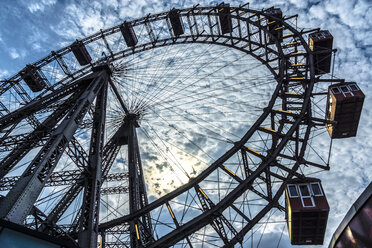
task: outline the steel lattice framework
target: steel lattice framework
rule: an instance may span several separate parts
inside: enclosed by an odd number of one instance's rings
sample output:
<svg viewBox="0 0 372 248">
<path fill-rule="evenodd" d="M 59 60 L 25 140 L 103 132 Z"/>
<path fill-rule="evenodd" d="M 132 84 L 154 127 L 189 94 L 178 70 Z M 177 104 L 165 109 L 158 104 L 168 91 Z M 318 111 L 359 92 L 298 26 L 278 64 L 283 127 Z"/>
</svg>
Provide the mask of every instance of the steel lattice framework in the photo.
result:
<svg viewBox="0 0 372 248">
<path fill-rule="evenodd" d="M 218 246 L 230 247 L 243 242 L 249 231 L 273 209 L 285 210 L 280 201 L 287 181 L 294 177 L 305 178 L 305 174 L 300 170 L 301 166 L 328 170 L 330 165 L 307 160 L 305 155 L 309 148 L 308 142 L 315 128 L 325 126 L 324 116 L 313 115 L 315 88 L 320 83 L 342 82 L 342 80 L 315 77 L 313 54 L 305 40 L 306 34 L 320 29 L 300 30 L 291 22 L 298 16 L 278 18 L 268 14 L 267 10 L 252 10 L 246 4 L 238 7 L 227 7 L 231 14 L 232 31 L 226 34 L 222 33 L 218 16 L 219 6 L 195 7 L 178 10 L 185 25 L 185 34 L 175 36 L 167 12 L 148 16 L 128 22 L 137 30 L 142 30 L 136 46 L 127 48 L 120 37 L 120 25 L 99 32 L 81 40 L 84 45 L 100 52 L 91 53 L 93 60 L 88 66 L 77 66 L 69 46 L 53 52 L 33 64 L 43 76 L 47 86 L 39 95 L 29 91 L 22 80 L 22 71 L 0 83 L 0 124 L 1 136 L 0 190 L 7 194 L 0 199 L 0 217 L 53 235 L 68 237 L 82 247 L 96 247 L 98 234 L 102 237 L 102 247 L 185 247 L 197 247 L 202 243 L 208 243 Z M 234 49 L 259 61 L 270 73 L 275 86 L 269 101 L 254 121 L 238 140 L 233 142 L 201 172 L 176 189 L 158 198 L 148 199 L 143 164 L 141 145 L 137 132 L 143 124 L 141 113 L 147 109 L 129 107 L 119 80 L 131 71 L 127 63 L 136 54 L 171 46 L 181 47 L 187 44 L 215 45 L 229 49 Z M 100 203 L 103 195 L 126 194 L 127 212 L 116 217 L 100 221 Z M 108 94 L 114 96 L 123 113 L 114 130 L 108 130 L 106 114 L 109 108 Z M 45 214 L 39 207 L 55 193 L 42 197 L 41 193 L 51 187 L 64 187 L 61 194 Z M 123 171 L 111 171 L 122 148 L 128 154 Z M 278 23 L 278 28 L 283 30 L 283 41 L 278 40 L 267 27 L 268 19 Z M 60 222 L 62 217 L 68 213 L 79 197 L 81 203 L 74 212 L 71 223 Z M 54 170 L 62 160 L 72 161 L 75 169 Z M 90 139 L 87 150 L 78 135 L 83 129 Z M 251 202 L 247 198 L 255 198 L 259 204 L 248 211 Z M 102 186 L 111 182 L 122 182 L 113 186 Z M 16 104 L 11 105 L 10 98 L 15 95 Z M 212 181 L 216 188 L 209 189 Z"/>
</svg>

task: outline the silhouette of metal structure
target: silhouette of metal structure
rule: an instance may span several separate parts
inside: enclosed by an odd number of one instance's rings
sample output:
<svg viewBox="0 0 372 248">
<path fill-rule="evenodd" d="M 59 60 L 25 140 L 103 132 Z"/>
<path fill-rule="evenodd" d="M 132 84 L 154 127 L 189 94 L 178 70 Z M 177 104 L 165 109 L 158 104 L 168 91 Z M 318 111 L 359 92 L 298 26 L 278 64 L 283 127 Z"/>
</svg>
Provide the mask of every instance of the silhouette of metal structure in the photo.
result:
<svg viewBox="0 0 372 248">
<path fill-rule="evenodd" d="M 305 155 L 312 132 L 317 127 L 323 128 L 327 123 L 325 117 L 314 115 L 312 98 L 316 96 L 314 88 L 317 84 L 343 83 L 343 79 L 321 78 L 316 74 L 323 74 L 313 61 L 317 50 L 311 51 L 305 36 L 320 29 L 299 30 L 293 22 L 298 16 L 284 16 L 279 9 L 251 10 L 247 4 L 235 7 L 222 4 L 215 6 L 176 9 L 130 21 L 94 34 L 57 51 L 34 63 L 10 78 L 0 82 L 0 125 L 1 135 L 0 189 L 5 195 L 0 200 L 0 218 L 58 237 L 66 237 L 81 247 L 97 247 L 97 241 L 104 247 L 159 247 L 180 246 L 198 247 L 198 243 L 209 243 L 217 246 L 232 247 L 238 243 L 243 243 L 246 236 L 261 219 L 274 208 L 285 210 L 280 201 L 288 181 L 294 178 L 303 179 L 307 176 L 300 171 L 300 166 L 313 167 L 328 171 L 329 164 L 307 160 Z M 183 44 L 215 45 L 235 49 L 254 58 L 267 68 L 276 84 L 269 101 L 257 118 L 238 140 L 234 142 L 209 164 L 203 171 L 175 190 L 149 201 L 143 168 L 142 152 L 137 132 L 140 128 L 146 108 L 129 106 L 118 80 L 129 71 L 128 67 L 117 62 L 149 50 Z M 122 194 L 127 196 L 127 213 L 100 221 L 100 203 L 103 195 Z M 114 130 L 108 130 L 106 114 L 109 108 L 108 93 L 113 95 L 123 114 Z M 63 187 L 62 196 L 53 200 L 46 213 L 39 209 L 38 202 L 46 202 L 39 195 L 50 187 Z M 119 172 L 111 169 L 121 148 L 126 148 L 126 169 Z M 82 139 L 76 137 L 77 130 L 84 130 L 90 138 L 87 150 L 82 143 Z M 60 162 L 68 160 L 74 164 L 75 169 L 55 169 Z M 259 204 L 250 210 L 247 195 L 254 196 Z M 318 62 L 322 55 L 331 56 L 333 49 L 316 54 Z M 105 188 L 104 182 L 123 182 L 127 183 Z M 61 217 L 71 212 L 73 217 L 68 223 Z M 222 189 L 223 179 L 231 183 L 228 190 Z M 266 136 L 259 142 L 251 142 L 259 136 Z M 215 188 L 211 190 L 207 185 L 212 181 Z M 67 210 L 75 203 L 75 211 Z M 98 44 L 94 53 L 93 44 Z M 118 36 L 116 43 L 111 40 Z M 108 131 L 113 133 L 107 138 Z"/>
</svg>

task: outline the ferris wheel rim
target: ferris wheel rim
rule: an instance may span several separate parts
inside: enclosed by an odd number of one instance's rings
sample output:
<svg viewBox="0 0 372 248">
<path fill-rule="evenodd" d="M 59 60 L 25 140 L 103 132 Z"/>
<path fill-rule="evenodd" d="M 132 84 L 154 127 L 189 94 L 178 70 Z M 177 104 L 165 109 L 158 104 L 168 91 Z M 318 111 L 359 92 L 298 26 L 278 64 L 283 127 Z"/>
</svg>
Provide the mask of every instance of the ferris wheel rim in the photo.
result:
<svg viewBox="0 0 372 248">
<path fill-rule="evenodd" d="M 297 30 L 294 32 L 301 41 L 306 52 L 307 50 L 310 61 L 310 77 L 307 90 L 306 97 L 303 99 L 307 102 L 303 106 L 300 114 L 298 118 L 297 124 L 292 126 L 291 130 L 295 131 L 294 130 L 297 126 L 300 120 L 300 117 L 304 115 L 308 108 L 309 100 L 312 88 L 315 82 L 315 78 L 314 73 L 312 62 L 312 54 L 307 44 Z M 252 128 L 248 130 L 246 134 L 238 143 L 240 144 L 235 146 L 226 153 L 233 154 L 239 150 L 243 146 L 244 142 L 244 138 L 247 134 L 249 132 L 254 132 L 255 130 L 252 126 Z M 204 173 L 199 175 L 194 179 L 195 181 L 190 182 L 190 188 L 202 180 L 210 174 Z M 108 58 L 103 58 L 94 62 L 93 65 L 97 65 L 103 62 L 109 58 L 112 58 L 112 62 L 117 60 L 120 58 L 115 58 L 115 54 L 107 57 Z M 159 16 L 168 13 L 163 11 L 163 13 L 142 18 L 138 19 L 132 22 L 138 22 L 147 18 L 156 17 L 163 18 Z M 91 65 L 81 69 L 82 74 L 86 76 L 91 66 Z M 169 199 L 173 197 L 172 195 L 166 195 L 165 198 L 158 199 L 161 200 L 158 204 L 164 204 L 165 199 Z M 281 85 L 278 83 L 277 88 L 274 92 L 278 92 L 272 95 L 273 99 L 278 97 L 278 93 Z M 155 208 L 155 205 L 151 205 L 155 202 L 151 202 L 146 208 L 150 213 L 150 208 Z M 258 13 L 261 15 L 265 16 L 264 12 L 249 10 L 253 13 Z M 265 117 L 263 117 L 266 113 L 266 118 L 270 111 L 269 109 L 268 111 L 263 113 L 260 118 L 264 119 Z M 286 24 L 283 20 L 283 25 L 288 25 L 288 29 L 294 29 L 290 25 Z M 101 33 L 111 30 L 118 27 L 117 25 L 116 27 L 102 31 Z M 137 213 L 136 216 L 139 216 L 143 213 L 147 213 L 144 211 Z M 213 171 L 212 164 L 208 168 L 209 171 Z M 282 51 L 281 56 L 282 60 L 285 57 Z M 155 49 L 156 47 L 153 43 L 153 47 L 148 48 L 150 49 Z M 73 74 L 73 78 L 76 74 L 80 72 L 78 71 Z M 242 8 L 241 11 L 247 11 L 247 9 Z M 262 30 L 266 31 L 264 27 L 261 25 Z M 193 41 L 189 43 L 198 43 L 197 41 Z M 124 53 L 124 51 L 121 51 L 116 54 Z M 89 37 L 82 40 L 82 41 L 86 41 Z M 147 47 L 147 43 L 142 46 Z M 222 155 L 218 160 L 226 155 Z M 180 194 L 188 189 L 184 189 Z M 225 37 L 232 39 L 234 37 Z M 133 54 L 136 52 L 133 48 Z M 213 162 L 213 164 L 218 164 L 217 162 Z M 164 41 L 158 40 L 159 43 Z M 282 48 L 278 45 L 279 50 Z M 189 9 L 185 9 L 181 11 L 185 11 Z M 58 50 L 60 51 L 68 47 Z M 211 8 L 209 7 L 202 7 L 205 8 Z M 169 45 L 175 45 L 170 43 Z M 270 66 L 267 63 L 266 66 Z M 13 77 L 8 80 L 12 80 Z M 56 83 L 60 85 L 60 82 Z M 101 224 L 104 226 L 105 223 Z M 277 74 L 273 76 L 278 76 Z M 75 77 L 74 81 L 77 79 Z M 270 71 L 273 73 L 273 70 Z M 204 42 L 199 42 L 202 43 Z M 126 49 L 129 50 L 131 49 Z M 278 59 L 279 61 L 279 56 Z M 269 106 L 268 107 L 270 110 Z M 171 194 L 174 192 L 170 193 Z"/>
</svg>

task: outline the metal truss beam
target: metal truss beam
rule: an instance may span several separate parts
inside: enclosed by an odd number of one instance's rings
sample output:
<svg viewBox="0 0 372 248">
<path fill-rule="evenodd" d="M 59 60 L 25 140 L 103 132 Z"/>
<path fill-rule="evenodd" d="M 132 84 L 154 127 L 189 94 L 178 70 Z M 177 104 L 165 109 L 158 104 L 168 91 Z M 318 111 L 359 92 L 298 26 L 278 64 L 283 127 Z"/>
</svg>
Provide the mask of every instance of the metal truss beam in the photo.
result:
<svg viewBox="0 0 372 248">
<path fill-rule="evenodd" d="M 31 133 L 26 133 L 24 134 L 20 134 L 4 137 L 0 140 L 0 152 L 9 151 L 13 150 L 17 145 L 20 145 L 25 142 L 25 141 L 30 134 Z M 36 140 L 36 142 L 35 147 L 40 146 L 42 146 L 48 138 L 47 136 L 43 136 Z"/>
<path fill-rule="evenodd" d="M 56 205 L 48 216 L 47 219 L 47 225 L 44 229 L 44 232 L 52 232 L 57 229 L 56 224 L 57 222 L 83 188 L 83 183 L 85 179 L 85 174 L 83 174 L 79 170 L 66 173 L 69 175 L 67 175 L 62 172 L 62 177 L 57 171 L 54 175 L 54 180 L 52 184 L 56 183 L 60 184 L 67 180 L 67 177 L 73 181 L 73 184 L 68 191 L 64 196 Z M 120 127 L 119 129 L 107 143 L 103 150 L 102 173 L 102 180 L 113 181 L 117 181 L 128 180 L 128 173 L 108 174 L 109 171 L 118 153 L 121 146 L 119 142 L 119 138 L 121 131 Z M 113 194 L 117 193 L 128 192 L 128 188 L 112 187 L 101 189 L 101 194 Z M 70 232 L 67 229 L 66 233 Z M 65 178 L 66 180 L 62 180 Z"/>
<path fill-rule="evenodd" d="M 176 228 L 180 228 L 178 227 L 180 226 L 178 221 L 175 215 L 174 214 L 172 209 L 169 203 L 170 202 L 166 202 L 166 205 L 171 216 L 176 227 Z M 187 237 L 185 238 L 190 248 L 193 248 L 193 246 L 189 238 L 190 237 Z"/>
<path fill-rule="evenodd" d="M 253 185 L 249 186 L 249 190 L 251 191 L 263 199 L 269 202 L 273 201 L 272 200 L 272 193 L 271 176 L 279 179 L 283 180 L 286 178 L 270 171 L 270 167 L 269 166 L 266 170 L 265 175 L 261 175 L 257 177 L 259 179 L 263 181 L 266 185 L 267 195 L 266 195 L 253 187 Z M 233 177 L 238 183 L 242 183 L 244 180 L 234 174 L 225 167 L 221 165 L 221 169 L 226 172 L 229 176 Z M 249 169 L 248 164 L 244 163 L 245 159 L 243 158 L 243 164 L 245 168 L 245 173 L 249 175 L 247 177 L 255 171 Z M 244 149 L 241 149 L 241 150 L 243 157 L 246 156 L 246 153 Z M 283 211 L 285 210 L 283 206 L 278 205 L 278 208 Z"/>
<path fill-rule="evenodd" d="M 104 79 L 108 77 L 107 72 L 100 72 L 94 73 L 94 77 L 89 79 L 90 83 L 78 99 L 63 121 L 53 133 L 48 141 L 36 156 L 17 182 L 15 186 L 9 192 L 6 197 L 1 200 L 0 217 L 18 224 L 23 222 L 34 204 L 37 198 L 58 162 L 64 151 L 87 111 L 101 87 Z"/>
<path fill-rule="evenodd" d="M 51 54 L 54 55 L 55 58 L 57 62 L 62 70 L 66 75 L 71 76 L 72 74 L 70 70 L 66 64 L 62 56 L 58 54 L 54 51 L 52 51 Z"/>
<path fill-rule="evenodd" d="M 79 169 L 84 170 L 86 169 L 88 162 L 88 155 L 85 150 L 78 141 L 75 137 L 72 137 L 71 141 L 70 141 L 66 150 L 66 153 L 71 159 Z"/>
<path fill-rule="evenodd" d="M 23 119 L 30 116 L 38 111 L 43 109 L 47 107 L 51 104 L 68 95 L 74 92 L 83 86 L 81 85 L 86 83 L 88 81 L 80 80 L 76 82 L 65 86 L 64 86 L 45 96 L 40 98 L 37 98 L 24 106 L 0 118 L 0 130 L 4 130 L 7 127 L 22 120 Z"/>
<path fill-rule="evenodd" d="M 43 127 L 38 120 L 34 115 L 42 106 L 44 110 L 54 104 L 59 100 L 64 97 L 78 90 L 84 86 L 88 81 L 80 80 L 70 85 L 61 87 L 57 90 L 53 90 L 53 92 L 46 96 L 38 98 L 33 101 L 29 103 L 28 102 L 31 98 L 24 90 L 20 85 L 15 85 L 14 88 L 16 89 L 20 88 L 17 91 L 25 102 L 28 103 L 27 105 L 11 113 L 10 113 L 0 120 L 0 126 L 3 122 L 5 128 L 10 125 L 14 127 L 25 117 L 29 123 L 38 130 L 43 128 Z M 83 168 L 83 163 L 80 162 L 83 160 L 87 160 L 87 156 L 84 150 L 77 140 L 73 137 L 69 145 L 66 153 L 73 161 L 78 167 Z M 26 139 L 26 137 L 22 140 L 18 139 L 22 137 L 17 137 L 9 142 L 9 140 L 5 139 L 5 143 L 9 143 L 4 147 L 6 151 L 12 150 L 12 143 L 23 144 Z M 39 142 L 49 138 L 47 134 L 46 136 L 41 136 L 40 140 L 36 140 L 36 143 L 34 143 L 34 147 L 41 145 L 44 145 L 44 142 Z M 12 129 L 10 129 L 4 137 L 0 140 L 0 144 L 4 146 L 4 138 L 6 138 Z M 69 100 L 64 102 L 57 106 L 62 109 L 63 105 L 70 104 Z M 48 130 L 50 134 L 52 130 Z M 23 154 L 24 156 L 27 152 Z"/>
<path fill-rule="evenodd" d="M 299 159 L 300 157 L 296 157 L 283 154 L 279 154 L 278 156 L 286 159 L 292 160 L 297 162 L 297 161 L 301 164 L 309 165 L 312 166 L 320 168 L 325 170 L 329 170 L 330 169 L 329 166 L 325 165 L 322 165 L 314 162 L 308 161 L 304 159 L 301 157 L 301 159 Z"/>
<path fill-rule="evenodd" d="M 210 224 L 226 245 L 229 241 L 225 227 L 226 226 L 234 236 L 238 233 L 235 229 L 222 213 L 221 213 L 216 216 L 215 217 L 210 219 Z M 215 205 L 212 201 L 206 194 L 199 186 L 200 185 L 196 185 L 195 188 L 196 193 L 204 212 L 208 211 L 215 206 Z"/>
<path fill-rule="evenodd" d="M 33 132 L 26 136 L 22 143 L 16 146 L 14 150 L 10 153 L 1 161 L 0 166 L 0 178 L 3 178 L 19 161 L 45 137 L 49 135 L 49 133 L 62 118 L 68 113 L 70 108 L 79 96 L 81 91 L 79 91 L 66 100 L 66 104 L 61 105 L 58 109 L 51 114 L 47 119 L 43 121 L 43 123 L 36 128 Z"/>
<path fill-rule="evenodd" d="M 31 133 L 27 133 L 19 134 L 9 135 L 13 129 L 8 129 L 10 130 L 7 130 L 5 135 L 0 139 L 0 152 L 12 151 L 16 146 L 21 144 L 25 141 L 27 137 Z M 78 143 L 76 139 L 73 139 L 69 144 L 69 148 L 73 150 L 75 149 L 81 150 L 82 146 Z M 36 143 L 34 147 L 36 147 L 43 146 L 47 140 L 48 140 L 49 136 L 44 136 L 39 139 L 38 138 L 38 143 Z M 81 123 L 80 128 L 87 128 L 91 127 L 92 123 L 88 120 L 84 120 L 82 124 Z M 84 150 L 85 155 L 83 154 L 78 155 L 81 156 L 87 157 L 86 153 Z M 50 133 L 54 132 L 54 128 L 50 130 Z M 14 128 L 18 123 L 14 124 Z M 53 109 L 57 109 L 55 106 Z M 79 164 L 76 165 L 79 167 Z M 79 147 L 75 148 L 75 146 Z M 73 154 L 73 152 L 70 153 Z"/>
<path fill-rule="evenodd" d="M 42 226 L 41 231 L 46 232 L 50 232 L 51 235 L 52 233 L 56 231 L 55 222 L 60 218 L 70 205 L 77 196 L 78 196 L 82 189 L 82 182 L 80 181 L 72 185 L 66 193 L 64 197 L 61 199 L 60 204 L 57 204 L 48 215 L 45 220 L 44 224 Z"/>
<path fill-rule="evenodd" d="M 106 195 L 119 194 L 128 193 L 129 191 L 129 190 L 128 186 L 118 186 L 114 187 L 108 187 L 102 188 L 100 192 L 101 192 L 101 195 Z"/>
<path fill-rule="evenodd" d="M 76 183 L 81 180 L 82 172 L 81 170 L 69 170 L 63 171 L 53 172 L 48 180 L 45 185 L 46 187 L 72 185 Z M 0 180 L 0 191 L 6 191 L 11 189 L 19 179 L 21 176 L 14 176 L 10 177 L 5 177 Z M 128 171 L 123 173 L 116 173 L 108 174 L 105 178 L 103 175 L 103 180 L 109 182 L 120 181 L 124 181 L 128 180 Z"/>
</svg>

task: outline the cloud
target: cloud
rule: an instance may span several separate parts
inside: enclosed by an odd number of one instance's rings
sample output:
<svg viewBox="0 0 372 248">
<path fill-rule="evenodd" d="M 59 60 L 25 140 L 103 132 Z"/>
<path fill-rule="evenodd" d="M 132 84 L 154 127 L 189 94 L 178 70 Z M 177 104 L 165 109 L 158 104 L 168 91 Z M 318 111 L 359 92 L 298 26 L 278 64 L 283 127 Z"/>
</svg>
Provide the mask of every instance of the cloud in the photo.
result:
<svg viewBox="0 0 372 248">
<path fill-rule="evenodd" d="M 14 48 L 10 48 L 9 50 L 9 54 L 12 59 L 17 59 L 21 56 L 18 51 Z"/>
<path fill-rule="evenodd" d="M 117 23 L 118 19 L 113 11 L 107 11 L 106 8 L 116 9 L 118 5 L 118 1 L 111 1 L 104 4 L 96 1 L 95 1 L 88 5 L 81 3 L 74 3 L 66 6 L 64 10 L 63 9 L 64 14 L 67 18 L 62 19 L 60 23 L 51 28 L 59 35 L 64 38 L 71 39 L 81 38 L 88 35 L 92 34 L 106 27 L 112 26 Z"/>
<path fill-rule="evenodd" d="M 0 79 L 3 79 L 9 75 L 9 74 L 8 70 L 4 70 L 0 69 Z"/>
<path fill-rule="evenodd" d="M 30 12 L 32 13 L 39 12 L 37 11 L 43 12 L 47 6 L 48 7 L 49 7 L 57 3 L 57 0 L 43 0 L 39 1 L 31 1 L 28 5 L 27 7 Z"/>
<path fill-rule="evenodd" d="M 41 44 L 36 42 L 37 43 L 33 43 L 32 46 L 32 48 L 35 50 L 41 50 L 42 48 Z"/>
<path fill-rule="evenodd" d="M 315 6 L 310 7 L 309 11 L 311 15 L 312 16 L 319 19 L 324 20 L 327 16 L 327 11 L 326 13 L 325 9 L 318 5 L 313 5 Z"/>
</svg>

